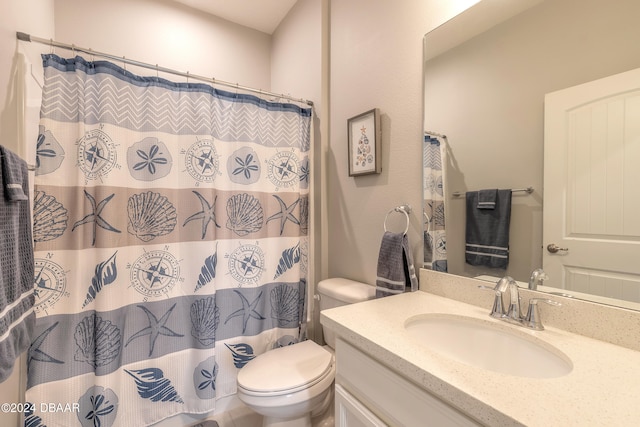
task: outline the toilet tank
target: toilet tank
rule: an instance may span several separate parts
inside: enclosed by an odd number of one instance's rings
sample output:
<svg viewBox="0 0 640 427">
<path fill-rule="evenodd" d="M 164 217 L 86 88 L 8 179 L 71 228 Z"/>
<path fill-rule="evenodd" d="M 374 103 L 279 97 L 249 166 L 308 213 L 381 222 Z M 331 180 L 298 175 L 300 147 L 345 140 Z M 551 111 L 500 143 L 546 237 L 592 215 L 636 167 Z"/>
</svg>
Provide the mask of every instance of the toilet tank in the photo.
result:
<svg viewBox="0 0 640 427">
<path fill-rule="evenodd" d="M 319 306 L 321 311 L 327 309 L 369 300 L 375 298 L 375 287 L 367 284 L 343 278 L 331 278 L 320 281 L 317 286 L 317 291 L 320 296 Z M 332 348 L 335 348 L 335 334 L 323 328 L 324 338 L 325 342 Z"/>
</svg>

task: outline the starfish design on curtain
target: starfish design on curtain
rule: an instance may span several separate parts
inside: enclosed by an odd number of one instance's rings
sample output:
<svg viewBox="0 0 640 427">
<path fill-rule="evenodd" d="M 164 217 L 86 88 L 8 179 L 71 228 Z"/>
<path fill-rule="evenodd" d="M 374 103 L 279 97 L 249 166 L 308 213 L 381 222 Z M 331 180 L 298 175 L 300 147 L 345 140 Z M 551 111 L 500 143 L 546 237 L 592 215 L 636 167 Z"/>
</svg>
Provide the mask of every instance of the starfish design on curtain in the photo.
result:
<svg viewBox="0 0 640 427">
<path fill-rule="evenodd" d="M 202 206 L 202 210 L 188 217 L 184 222 L 183 227 L 191 221 L 196 220 L 202 220 L 202 239 L 204 239 L 208 228 L 209 223 L 212 222 L 217 228 L 221 228 L 216 219 L 215 211 L 215 206 L 217 199 L 217 194 L 214 199 L 213 205 L 210 205 L 208 201 L 199 193 L 196 191 L 192 191 L 198 198 Z"/>
<path fill-rule="evenodd" d="M 231 319 L 235 317 L 243 317 L 243 333 L 245 333 L 248 321 L 251 317 L 257 320 L 263 320 L 266 318 L 256 311 L 257 306 L 260 301 L 262 294 L 262 290 L 253 302 L 249 303 L 246 297 L 238 290 L 234 290 L 235 293 L 238 294 L 241 299 L 242 304 L 242 308 L 239 309 L 230 314 L 225 321 L 225 324 Z"/>
<path fill-rule="evenodd" d="M 53 324 L 42 333 L 32 342 L 28 351 L 27 362 L 28 367 L 32 361 L 48 362 L 51 363 L 63 364 L 64 362 L 54 358 L 43 351 L 40 348 L 52 330 L 56 328 L 59 322 L 56 322 Z"/>
<path fill-rule="evenodd" d="M 92 246 L 95 246 L 97 226 L 98 226 L 106 230 L 118 233 L 122 232 L 109 224 L 101 215 L 106 205 L 115 195 L 115 193 L 112 194 L 98 203 L 97 203 L 95 198 L 85 190 L 84 191 L 85 197 L 90 201 L 92 212 L 79 221 L 75 222 L 72 231 L 74 231 L 78 226 L 91 223 L 93 224 L 92 233 L 93 233 L 92 242 Z"/>
<path fill-rule="evenodd" d="M 142 329 L 130 337 L 125 345 L 125 347 L 129 345 L 130 342 L 137 338 L 149 335 L 150 346 L 149 357 L 152 355 L 156 341 L 159 335 L 174 337 L 182 337 L 185 335 L 178 334 L 165 326 L 171 313 L 177 304 L 175 302 L 172 307 L 158 320 L 156 316 L 145 307 L 141 305 L 137 305 L 146 313 L 149 322 L 149 326 Z"/>
<path fill-rule="evenodd" d="M 288 206 L 286 204 L 280 197 L 274 194 L 273 196 L 278 200 L 280 207 L 280 212 L 277 213 L 269 217 L 266 222 L 268 222 L 274 219 L 280 219 L 280 235 L 282 235 L 285 225 L 288 220 L 300 226 L 299 220 L 292 214 L 300 200 L 299 197 L 295 202 Z"/>
</svg>

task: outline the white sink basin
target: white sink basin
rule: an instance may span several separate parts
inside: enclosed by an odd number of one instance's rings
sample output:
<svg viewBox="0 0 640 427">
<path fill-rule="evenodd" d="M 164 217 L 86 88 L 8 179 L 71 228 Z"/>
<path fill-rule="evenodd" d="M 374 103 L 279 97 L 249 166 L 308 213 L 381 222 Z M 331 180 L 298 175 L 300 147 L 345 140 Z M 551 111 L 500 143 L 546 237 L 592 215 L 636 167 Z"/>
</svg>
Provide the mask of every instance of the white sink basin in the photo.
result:
<svg viewBox="0 0 640 427">
<path fill-rule="evenodd" d="M 574 368 L 569 358 L 559 350 L 543 341 L 526 333 L 516 330 L 517 326 L 496 323 L 468 317 L 442 314 L 425 314 L 409 318 L 405 323 L 405 327 L 409 334 L 421 344 L 433 351 L 462 363 L 493 371 L 516 376 L 535 378 L 552 378 L 564 376 Z"/>
</svg>

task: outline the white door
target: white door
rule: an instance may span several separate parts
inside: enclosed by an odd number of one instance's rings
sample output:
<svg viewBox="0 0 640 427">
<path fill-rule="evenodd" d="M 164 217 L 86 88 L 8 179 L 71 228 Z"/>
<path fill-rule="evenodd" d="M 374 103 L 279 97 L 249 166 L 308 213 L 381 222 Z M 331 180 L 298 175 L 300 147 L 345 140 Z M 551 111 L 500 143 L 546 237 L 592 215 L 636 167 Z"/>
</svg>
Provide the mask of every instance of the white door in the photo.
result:
<svg viewBox="0 0 640 427">
<path fill-rule="evenodd" d="M 545 95 L 543 254 L 543 269 L 549 274 L 549 286 L 597 295 L 640 302 L 640 68 Z M 555 252 L 549 245 L 555 245 L 560 249 Z"/>
</svg>

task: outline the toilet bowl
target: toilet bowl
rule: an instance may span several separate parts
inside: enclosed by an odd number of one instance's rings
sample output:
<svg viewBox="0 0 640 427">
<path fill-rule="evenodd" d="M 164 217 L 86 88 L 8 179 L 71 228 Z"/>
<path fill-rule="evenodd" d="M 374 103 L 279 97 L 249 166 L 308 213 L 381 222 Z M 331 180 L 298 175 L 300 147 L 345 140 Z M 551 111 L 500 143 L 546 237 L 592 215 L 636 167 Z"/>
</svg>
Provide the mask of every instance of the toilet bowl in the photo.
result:
<svg viewBox="0 0 640 427">
<path fill-rule="evenodd" d="M 332 349 L 335 344 L 335 337 L 325 332 L 325 340 L 328 345 L 323 347 L 310 340 L 275 349 L 260 355 L 245 365 L 238 373 L 238 398 L 263 417 L 263 427 L 310 427 L 312 417 L 323 413 L 329 406 L 333 397 L 333 383 L 335 376 L 335 360 Z M 375 287 L 346 279 L 336 278 L 319 282 L 320 310 L 372 299 L 375 295 Z"/>
<path fill-rule="evenodd" d="M 265 417 L 263 426 L 295 427 L 310 426 L 311 412 L 322 412 L 329 403 L 328 397 L 335 374 L 335 363 L 333 354 L 314 342 L 309 340 L 297 344 L 272 350 L 251 361 L 238 373 L 238 397 L 249 407 Z"/>
</svg>

